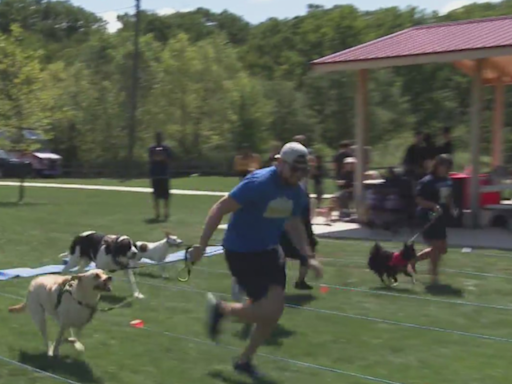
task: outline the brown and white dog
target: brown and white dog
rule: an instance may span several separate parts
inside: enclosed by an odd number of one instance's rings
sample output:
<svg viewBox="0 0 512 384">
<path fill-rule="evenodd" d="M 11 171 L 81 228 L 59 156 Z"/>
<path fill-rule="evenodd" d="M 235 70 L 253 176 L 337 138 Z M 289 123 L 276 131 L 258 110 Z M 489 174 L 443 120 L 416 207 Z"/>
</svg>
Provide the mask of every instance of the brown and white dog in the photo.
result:
<svg viewBox="0 0 512 384">
<path fill-rule="evenodd" d="M 48 356 L 57 356 L 65 334 L 69 329 L 71 336 L 67 341 L 73 344 L 76 350 L 81 351 L 85 350 L 84 346 L 78 341 L 73 332 L 74 329 L 79 337 L 82 330 L 93 318 L 97 310 L 98 302 L 102 292 L 110 292 L 112 278 L 100 270 L 92 270 L 82 274 L 71 276 L 47 275 L 34 278 L 29 287 L 26 302 L 9 308 L 9 313 L 20 313 L 28 309 L 43 338 Z M 48 342 L 46 322 L 46 315 L 53 317 L 59 325 L 58 335 L 53 345 Z"/>
<path fill-rule="evenodd" d="M 132 269 L 136 267 L 141 258 L 141 254 L 137 250 L 133 241 L 127 236 L 104 235 L 94 231 L 88 231 L 77 236 L 73 239 L 68 252 L 60 255 L 61 258 L 69 257 L 68 262 L 62 272 L 62 274 L 69 274 L 74 268 L 78 267 L 78 273 L 82 272 L 91 262 L 95 262 L 96 268 L 107 271 L 111 273 L 121 270 L 125 272 L 133 292 L 134 297 L 139 298 L 145 297 L 140 292 L 136 284 L 134 275 Z"/>
<path fill-rule="evenodd" d="M 139 241 L 135 243 L 135 245 L 141 257 L 139 258 L 145 258 L 153 261 L 157 263 L 163 263 L 165 259 L 169 254 L 171 248 L 177 247 L 183 244 L 183 241 L 176 236 L 173 235 L 168 232 L 165 233 L 166 237 L 162 240 L 157 242 L 147 242 Z M 161 273 L 163 278 L 168 278 L 167 270 L 168 264 L 160 264 Z"/>
</svg>

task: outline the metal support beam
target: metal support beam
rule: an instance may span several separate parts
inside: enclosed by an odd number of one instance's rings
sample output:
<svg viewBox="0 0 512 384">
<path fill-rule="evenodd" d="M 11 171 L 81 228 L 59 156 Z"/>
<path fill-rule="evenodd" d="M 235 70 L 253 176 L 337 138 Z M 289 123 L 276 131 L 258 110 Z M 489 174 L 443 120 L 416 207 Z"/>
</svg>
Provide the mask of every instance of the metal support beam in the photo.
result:
<svg viewBox="0 0 512 384">
<path fill-rule="evenodd" d="M 472 176 L 470 182 L 471 217 L 471 226 L 474 228 L 478 228 L 480 224 L 480 183 L 479 179 L 480 167 L 480 153 L 481 131 L 482 101 L 482 84 L 481 75 L 483 67 L 482 60 L 476 60 L 476 70 L 472 77 L 471 96 L 471 149 L 472 171 Z"/>
<path fill-rule="evenodd" d="M 492 166 L 495 167 L 503 164 L 503 133 L 504 127 L 505 85 L 500 77 L 494 88 L 495 92 L 494 99 L 493 118 L 492 133 L 492 149 L 491 147 Z"/>
<path fill-rule="evenodd" d="M 131 104 L 130 119 L 128 133 L 128 150 L 127 159 L 129 164 L 128 169 L 131 174 L 134 169 L 134 153 L 137 129 L 138 105 L 139 75 L 139 50 L 140 28 L 140 20 L 141 0 L 135 0 L 135 21 L 134 44 L 133 64 L 132 73 L 132 81 Z M 130 173 L 129 177 L 132 176 Z"/>
<path fill-rule="evenodd" d="M 357 160 L 355 176 L 355 190 L 354 196 L 358 217 L 360 221 L 364 221 L 366 217 L 365 201 L 363 184 L 364 164 L 364 150 L 367 128 L 367 111 L 368 107 L 367 102 L 367 85 L 368 79 L 367 70 L 362 69 L 357 72 L 357 84 L 355 106 L 356 112 L 355 110 L 356 121 L 355 125 L 356 157 Z"/>
</svg>

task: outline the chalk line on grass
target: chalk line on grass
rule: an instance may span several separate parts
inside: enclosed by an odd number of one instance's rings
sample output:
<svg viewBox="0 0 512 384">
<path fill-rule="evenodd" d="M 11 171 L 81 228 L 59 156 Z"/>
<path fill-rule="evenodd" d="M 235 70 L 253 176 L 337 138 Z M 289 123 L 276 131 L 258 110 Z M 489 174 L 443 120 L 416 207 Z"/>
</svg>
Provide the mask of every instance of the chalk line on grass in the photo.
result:
<svg viewBox="0 0 512 384">
<path fill-rule="evenodd" d="M 132 187 L 110 186 L 79 184 L 70 184 L 48 183 L 37 183 L 27 182 L 23 184 L 28 187 L 58 188 L 67 189 L 96 190 L 111 191 L 146 193 L 151 193 L 153 189 L 145 187 Z M 173 189 L 171 190 L 171 194 L 182 195 L 211 196 L 225 196 L 230 192 L 206 191 Z M 19 182 L 9 182 L 1 181 L 0 185 L 9 186 L 19 186 Z M 323 195 L 328 199 L 334 195 Z M 317 195 L 311 194 L 311 198 Z"/>
<path fill-rule="evenodd" d="M 512 306 L 497 305 L 484 303 L 472 302 L 457 300 L 444 299 L 414 295 L 404 294 L 386 291 L 381 291 L 364 288 L 342 286 L 325 283 L 317 284 L 313 283 L 311 284 L 317 286 L 321 285 L 340 290 L 357 292 L 391 296 L 422 300 L 452 304 L 472 306 L 493 309 L 512 310 Z M 222 274 L 229 274 L 229 271 L 221 270 L 199 267 L 195 267 L 195 269 L 204 271 Z"/>
<path fill-rule="evenodd" d="M 512 339 L 498 337 L 485 335 L 442 328 L 426 326 L 415 324 L 376 318 L 350 314 L 346 313 L 320 309 L 308 307 L 291 305 L 286 303 L 286 307 L 296 309 L 339 316 L 344 317 L 375 322 L 392 325 L 425 330 L 445 333 L 481 339 L 511 343 L 512 343 Z M 170 285 L 160 284 L 143 280 L 139 280 L 140 284 L 144 284 L 159 287 L 171 290 L 175 289 L 200 293 L 207 293 L 208 291 L 199 289 L 182 287 L 174 285 Z M 232 297 L 229 294 L 217 292 L 212 292 L 213 294 L 224 297 Z"/>
<path fill-rule="evenodd" d="M 340 369 L 322 366 L 310 363 L 304 362 L 264 353 L 258 353 L 257 355 L 270 359 L 308 368 L 330 372 L 358 378 L 369 381 L 385 384 L 404 384 L 388 380 L 365 375 L 342 370 Z M 210 341 L 179 334 L 175 334 L 170 332 L 152 329 L 145 326 L 141 329 L 152 332 L 166 335 L 172 337 L 212 346 L 218 346 L 226 349 L 238 351 L 239 348 L 222 344 L 214 343 Z M 52 374 L 2 357 L 0 355 L 0 359 L 14 365 L 22 366 L 23 367 L 71 384 L 80 384 L 80 383 L 58 376 Z M 22 299 L 22 296 L 16 296 L 0 292 L 0 295 L 12 298 Z"/>
</svg>

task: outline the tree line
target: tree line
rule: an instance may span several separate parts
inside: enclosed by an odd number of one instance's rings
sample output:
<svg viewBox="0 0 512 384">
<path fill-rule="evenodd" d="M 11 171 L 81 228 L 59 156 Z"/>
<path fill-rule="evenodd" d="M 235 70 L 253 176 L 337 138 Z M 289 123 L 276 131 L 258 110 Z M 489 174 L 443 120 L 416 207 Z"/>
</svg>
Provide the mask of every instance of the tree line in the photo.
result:
<svg viewBox="0 0 512 384">
<path fill-rule="evenodd" d="M 354 139 L 354 73 L 311 75 L 309 65 L 311 60 L 417 25 L 439 22 L 512 14 L 512 0 L 502 2 L 473 4 L 443 15 L 413 7 L 402 8 L 392 7 L 367 12 L 351 5 L 340 5 L 329 8 L 310 4 L 305 15 L 287 19 L 272 18 L 255 25 L 228 11 L 218 13 L 202 8 L 187 12 L 164 15 L 143 11 L 141 17 L 140 64 L 135 158 L 142 168 L 155 131 L 162 131 L 180 161 L 222 165 L 230 163 L 241 144 L 249 145 L 263 156 L 279 143 L 299 134 L 305 134 L 318 152 L 330 155 L 341 140 Z M 123 27 L 114 33 L 108 33 L 105 21 L 97 15 L 66 1 L 20 0 L 0 0 L 0 130 L 14 136 L 23 127 L 37 130 L 49 138 L 52 149 L 63 156 L 67 166 L 122 168 L 126 164 L 130 119 L 134 24 L 134 14 L 125 14 L 118 17 Z M 449 65 L 435 64 L 371 71 L 369 91 L 369 144 L 374 147 L 373 159 L 386 166 L 398 162 L 415 129 L 438 134 L 444 126 L 452 127 L 463 162 L 468 141 L 469 97 L 469 78 Z M 485 89 L 484 152 L 489 146 L 492 103 L 492 89 Z M 510 126 L 512 111 L 509 107 L 506 121 Z"/>
</svg>

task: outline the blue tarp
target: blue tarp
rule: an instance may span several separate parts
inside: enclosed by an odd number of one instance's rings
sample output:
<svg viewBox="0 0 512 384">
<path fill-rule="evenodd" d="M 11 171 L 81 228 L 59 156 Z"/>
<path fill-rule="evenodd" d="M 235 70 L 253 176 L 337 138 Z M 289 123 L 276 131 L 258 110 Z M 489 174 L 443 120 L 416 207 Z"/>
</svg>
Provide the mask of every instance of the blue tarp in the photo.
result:
<svg viewBox="0 0 512 384">
<path fill-rule="evenodd" d="M 65 258 L 62 265 L 52 265 L 35 268 L 18 268 L 3 270 L 0 271 L 0 281 L 9 280 L 18 277 L 31 277 L 48 274 L 56 274 L 61 273 L 67 261 Z M 183 250 L 178 252 L 170 254 L 166 258 L 164 263 L 168 264 L 183 260 L 186 252 Z M 210 246 L 206 248 L 205 257 L 209 257 L 223 253 L 223 247 L 219 246 Z M 151 260 L 146 259 L 142 259 L 139 264 L 148 265 L 157 265 L 157 263 Z M 85 270 L 95 269 L 94 263 L 92 263 Z"/>
</svg>

